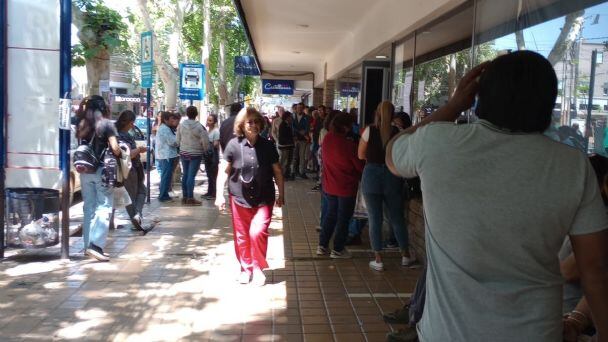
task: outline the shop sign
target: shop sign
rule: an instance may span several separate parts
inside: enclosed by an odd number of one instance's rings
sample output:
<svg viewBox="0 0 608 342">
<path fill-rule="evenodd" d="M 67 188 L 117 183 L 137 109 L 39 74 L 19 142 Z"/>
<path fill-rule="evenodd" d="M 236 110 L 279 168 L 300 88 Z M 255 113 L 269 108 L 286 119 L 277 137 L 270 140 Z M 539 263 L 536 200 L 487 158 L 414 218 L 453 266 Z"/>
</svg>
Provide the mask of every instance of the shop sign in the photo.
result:
<svg viewBox="0 0 608 342">
<path fill-rule="evenodd" d="M 204 64 L 188 64 L 180 63 L 180 82 L 179 97 L 183 100 L 204 100 L 205 69 Z"/>
<path fill-rule="evenodd" d="M 340 96 L 343 97 L 358 97 L 360 90 L 360 86 L 358 83 L 342 82 L 340 85 Z"/>
<path fill-rule="evenodd" d="M 290 95 L 293 95 L 295 86 L 293 80 L 274 80 L 262 79 L 262 93 L 265 94 Z"/>
<path fill-rule="evenodd" d="M 253 56 L 234 56 L 234 72 L 238 75 L 242 75 L 259 76 L 260 74 L 257 64 Z"/>
<path fill-rule="evenodd" d="M 114 98 L 114 102 L 124 102 L 137 103 L 141 103 L 142 101 L 141 97 L 136 95 L 115 95 Z"/>
<path fill-rule="evenodd" d="M 141 33 L 141 60 L 140 64 L 141 70 L 141 88 L 151 88 L 153 84 L 154 69 L 153 54 L 153 36 L 151 31 Z"/>
</svg>

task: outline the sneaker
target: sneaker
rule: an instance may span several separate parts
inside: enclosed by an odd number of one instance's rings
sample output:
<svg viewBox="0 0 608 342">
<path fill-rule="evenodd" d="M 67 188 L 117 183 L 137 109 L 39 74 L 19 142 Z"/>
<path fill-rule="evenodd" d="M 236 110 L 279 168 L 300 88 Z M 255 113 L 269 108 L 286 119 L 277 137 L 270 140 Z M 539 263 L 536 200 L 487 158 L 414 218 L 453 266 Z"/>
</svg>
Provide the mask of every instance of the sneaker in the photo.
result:
<svg viewBox="0 0 608 342">
<path fill-rule="evenodd" d="M 169 197 L 165 198 L 158 198 L 159 202 L 173 202 L 173 198 Z"/>
<path fill-rule="evenodd" d="M 395 249 L 399 247 L 397 243 L 396 242 L 388 241 L 386 242 L 385 243 L 385 249 Z"/>
<path fill-rule="evenodd" d="M 141 216 L 138 214 L 136 214 L 131 220 L 132 225 L 134 225 L 130 228 L 133 230 L 139 231 L 143 231 L 144 230 L 142 226 L 141 227 L 142 220 Z"/>
<path fill-rule="evenodd" d="M 252 275 L 246 272 L 242 271 L 239 275 L 237 279 L 237 281 L 241 284 L 247 284 L 249 283 Z"/>
<path fill-rule="evenodd" d="M 386 338 L 386 342 L 411 342 L 418 341 L 418 337 L 417 335 L 416 328 L 414 327 L 408 327 L 405 329 L 401 329 L 395 332 L 391 332 L 387 334 Z"/>
<path fill-rule="evenodd" d="M 202 204 L 202 202 L 197 200 L 193 198 L 187 198 L 185 204 L 187 206 L 201 206 Z"/>
<path fill-rule="evenodd" d="M 407 257 L 403 256 L 402 258 L 401 265 L 406 267 L 411 266 L 416 263 L 416 258 L 414 257 Z"/>
<path fill-rule="evenodd" d="M 315 191 L 316 192 L 320 191 L 320 185 L 316 184 L 318 185 L 313 186 L 311 189 L 311 191 Z"/>
<path fill-rule="evenodd" d="M 376 271 L 383 271 L 384 269 L 383 263 L 381 262 L 377 262 L 374 260 L 373 260 L 369 262 L 369 267 L 372 269 Z"/>
<path fill-rule="evenodd" d="M 99 247 L 91 243 L 87 249 L 86 248 L 85 254 L 86 254 L 93 257 L 99 261 L 109 261 L 110 259 L 108 255 L 103 252 L 102 248 Z"/>
<path fill-rule="evenodd" d="M 391 324 L 408 324 L 409 322 L 409 304 L 407 304 L 402 308 L 398 309 L 393 312 L 389 313 L 383 315 L 383 318 L 384 322 Z"/>
<path fill-rule="evenodd" d="M 254 269 L 253 276 L 251 281 L 251 285 L 253 286 L 260 287 L 264 285 L 265 283 L 266 278 L 265 275 L 262 270 L 258 269 L 256 269 L 255 271 Z"/>
<path fill-rule="evenodd" d="M 330 258 L 335 259 L 348 259 L 352 258 L 352 256 L 349 251 L 346 248 L 339 252 L 335 250 L 332 250 L 330 256 Z"/>
<path fill-rule="evenodd" d="M 316 251 L 316 255 L 322 256 L 325 255 L 329 254 L 329 252 L 327 248 L 322 246 L 318 246 Z"/>
</svg>

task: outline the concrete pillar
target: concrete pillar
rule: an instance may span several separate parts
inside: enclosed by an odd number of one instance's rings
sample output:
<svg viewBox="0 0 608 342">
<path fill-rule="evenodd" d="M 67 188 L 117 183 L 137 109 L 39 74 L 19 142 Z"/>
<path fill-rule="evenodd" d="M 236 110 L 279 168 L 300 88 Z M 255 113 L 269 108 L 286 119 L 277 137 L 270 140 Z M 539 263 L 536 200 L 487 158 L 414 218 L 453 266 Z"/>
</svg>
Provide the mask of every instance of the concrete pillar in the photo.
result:
<svg viewBox="0 0 608 342">
<path fill-rule="evenodd" d="M 314 107 L 318 107 L 318 106 L 323 104 L 323 95 L 324 89 L 322 88 L 313 88 L 312 99 L 312 104 Z"/>
<path fill-rule="evenodd" d="M 334 104 L 334 95 L 336 82 L 333 80 L 326 80 L 324 85 L 323 104 L 327 107 L 333 108 Z"/>
</svg>

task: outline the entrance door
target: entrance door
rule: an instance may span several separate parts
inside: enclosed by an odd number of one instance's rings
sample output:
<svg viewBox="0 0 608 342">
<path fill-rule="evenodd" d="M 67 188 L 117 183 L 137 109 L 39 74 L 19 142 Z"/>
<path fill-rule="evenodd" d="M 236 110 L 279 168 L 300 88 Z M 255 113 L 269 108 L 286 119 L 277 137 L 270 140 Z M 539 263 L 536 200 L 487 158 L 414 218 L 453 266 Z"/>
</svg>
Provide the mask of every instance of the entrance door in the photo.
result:
<svg viewBox="0 0 608 342">
<path fill-rule="evenodd" d="M 389 97 L 390 67 L 390 61 L 365 61 L 362 65 L 362 83 L 360 104 L 359 123 L 362 127 L 374 122 L 374 113 L 379 103 L 390 98 Z"/>
</svg>

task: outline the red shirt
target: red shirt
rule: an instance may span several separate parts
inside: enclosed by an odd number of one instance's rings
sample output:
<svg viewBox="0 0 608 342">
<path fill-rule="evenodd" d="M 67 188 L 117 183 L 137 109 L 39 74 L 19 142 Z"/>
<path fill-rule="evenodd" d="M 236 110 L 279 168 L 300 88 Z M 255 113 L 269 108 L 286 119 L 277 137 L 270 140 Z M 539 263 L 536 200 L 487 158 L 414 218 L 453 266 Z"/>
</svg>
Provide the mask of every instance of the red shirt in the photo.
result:
<svg viewBox="0 0 608 342">
<path fill-rule="evenodd" d="M 347 139 L 345 135 L 336 134 L 330 131 L 324 138 L 322 146 L 322 162 L 323 166 L 322 179 L 322 183 L 324 192 L 331 195 L 343 197 L 353 197 L 357 195 L 358 186 L 364 166 L 364 161 L 357 158 L 357 150 L 358 146 L 353 140 Z"/>
</svg>

